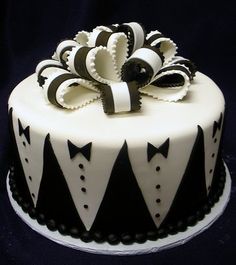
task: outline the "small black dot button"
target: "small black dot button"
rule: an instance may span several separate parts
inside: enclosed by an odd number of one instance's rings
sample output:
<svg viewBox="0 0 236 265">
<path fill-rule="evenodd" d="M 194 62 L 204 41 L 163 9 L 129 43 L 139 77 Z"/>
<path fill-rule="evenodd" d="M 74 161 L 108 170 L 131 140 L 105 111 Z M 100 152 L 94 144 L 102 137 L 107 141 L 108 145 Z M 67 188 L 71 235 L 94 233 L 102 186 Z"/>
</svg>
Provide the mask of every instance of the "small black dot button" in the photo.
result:
<svg viewBox="0 0 236 265">
<path fill-rule="evenodd" d="M 212 156 L 213 159 L 215 157 L 215 153 L 213 153 Z"/>
<path fill-rule="evenodd" d="M 211 168 L 209 171 L 210 175 L 213 171 Z"/>
<path fill-rule="evenodd" d="M 83 182 L 85 180 L 85 176 L 83 175 L 81 175 L 80 178 Z"/>
<path fill-rule="evenodd" d="M 23 140 L 23 146 L 26 147 L 26 144 Z"/>
<path fill-rule="evenodd" d="M 215 144 L 217 142 L 217 138 L 215 138 L 214 141 Z"/>
<path fill-rule="evenodd" d="M 33 193 L 31 194 L 33 198 L 35 198 L 35 194 Z"/>
<path fill-rule="evenodd" d="M 79 168 L 82 169 L 84 169 L 84 165 L 83 164 L 79 164 Z"/>
<path fill-rule="evenodd" d="M 28 177 L 30 181 L 32 181 L 32 177 L 30 176 Z"/>
<path fill-rule="evenodd" d="M 82 206 L 86 209 L 88 209 L 88 205 L 84 204 L 86 205 Z"/>
<path fill-rule="evenodd" d="M 161 187 L 159 183 L 157 186 L 156 184 L 156 189 L 160 189 Z"/>
<path fill-rule="evenodd" d="M 158 198 L 157 200 L 156 198 L 156 202 L 159 203 L 161 202 L 161 199 Z"/>
<path fill-rule="evenodd" d="M 29 162 L 27 158 L 25 158 L 25 162 L 28 163 Z"/>
<path fill-rule="evenodd" d="M 154 217 L 159 218 L 160 216 L 160 214 L 158 213 L 154 215 L 156 216 Z"/>
<path fill-rule="evenodd" d="M 160 167 L 158 165 L 156 168 L 157 173 L 158 172 L 160 171 Z"/>
<path fill-rule="evenodd" d="M 81 189 L 82 192 L 86 193 L 86 189 L 87 188 L 83 187 Z"/>
</svg>

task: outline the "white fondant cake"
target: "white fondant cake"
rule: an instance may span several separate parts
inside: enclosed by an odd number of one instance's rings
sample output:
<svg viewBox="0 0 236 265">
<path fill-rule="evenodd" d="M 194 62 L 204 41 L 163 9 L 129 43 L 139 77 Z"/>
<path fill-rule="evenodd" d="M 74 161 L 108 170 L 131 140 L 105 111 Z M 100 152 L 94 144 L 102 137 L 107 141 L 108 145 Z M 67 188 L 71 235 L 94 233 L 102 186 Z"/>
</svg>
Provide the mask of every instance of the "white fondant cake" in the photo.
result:
<svg viewBox="0 0 236 265">
<path fill-rule="evenodd" d="M 86 242 L 93 240 L 98 242 L 107 241 L 112 244 L 120 243 L 129 244 L 135 241 L 142 243 L 148 239 L 155 240 L 168 234 L 185 230 L 188 225 L 193 225 L 205 215 L 219 198 L 223 190 L 225 177 L 220 155 L 220 145 L 225 103 L 222 93 L 214 82 L 202 73 L 198 72 L 188 89 L 188 93 L 182 100 L 175 102 L 159 101 L 146 95 L 153 90 L 152 85 L 145 86 L 145 94 L 141 97 L 142 109 L 136 112 L 127 112 L 110 115 L 104 114 L 101 98 L 77 110 L 63 109 L 45 101 L 42 89 L 37 82 L 37 75 L 33 74 L 18 85 L 13 91 L 9 100 L 10 127 L 12 134 L 13 166 L 11 170 L 10 183 L 13 197 L 31 217 L 37 219 L 40 224 L 46 224 L 49 229 L 80 238 Z M 118 107 L 125 111 L 127 98 L 122 101 Z M 111 88 L 119 91 L 119 83 L 110 83 Z M 178 89 L 174 87 L 169 91 Z"/>
</svg>

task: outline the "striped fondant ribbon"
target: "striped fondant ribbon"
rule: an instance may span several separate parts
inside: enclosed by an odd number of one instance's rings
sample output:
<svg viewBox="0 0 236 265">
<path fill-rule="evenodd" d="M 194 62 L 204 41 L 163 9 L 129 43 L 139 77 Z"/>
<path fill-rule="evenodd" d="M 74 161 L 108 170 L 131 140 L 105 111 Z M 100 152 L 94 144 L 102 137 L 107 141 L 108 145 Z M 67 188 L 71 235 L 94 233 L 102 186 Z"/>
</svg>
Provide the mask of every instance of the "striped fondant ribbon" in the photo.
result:
<svg viewBox="0 0 236 265">
<path fill-rule="evenodd" d="M 104 112 L 108 114 L 124 112 L 136 111 L 141 108 L 141 95 L 145 94 L 159 100 L 170 101 L 176 101 L 183 98 L 187 93 L 189 86 L 195 75 L 196 69 L 195 65 L 189 60 L 176 55 L 177 47 L 171 39 L 166 37 L 160 31 L 151 31 L 148 35 L 141 24 L 134 22 L 118 25 L 118 24 L 107 26 L 98 26 L 91 32 L 82 31 L 78 32 L 73 40 L 65 40 L 60 43 L 51 59 L 45 60 L 39 63 L 36 69 L 39 84 L 43 89 L 45 97 L 49 103 L 61 108 L 74 109 L 82 107 L 90 103 L 96 99 L 101 98 L 103 106 Z"/>
</svg>

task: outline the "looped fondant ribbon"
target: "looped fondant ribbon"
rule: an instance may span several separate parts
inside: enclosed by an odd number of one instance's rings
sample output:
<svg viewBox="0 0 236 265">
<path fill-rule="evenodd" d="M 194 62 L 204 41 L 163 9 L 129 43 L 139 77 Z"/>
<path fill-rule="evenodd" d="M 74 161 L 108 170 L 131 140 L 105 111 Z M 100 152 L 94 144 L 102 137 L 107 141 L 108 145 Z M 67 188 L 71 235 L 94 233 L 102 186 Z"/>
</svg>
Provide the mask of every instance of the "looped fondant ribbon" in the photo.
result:
<svg viewBox="0 0 236 265">
<path fill-rule="evenodd" d="M 153 31 L 147 34 L 141 24 L 134 22 L 119 25 L 103 26 L 98 26 L 91 32 L 82 31 L 78 32 L 73 40 L 66 40 L 59 43 L 55 52 L 51 59 L 45 60 L 39 63 L 36 69 L 39 84 L 43 89 L 45 97 L 50 103 L 62 108 L 73 109 L 79 108 L 99 98 L 102 98 L 104 112 L 109 114 L 127 111 L 136 111 L 140 109 L 141 105 L 141 95 L 144 94 L 160 100 L 169 101 L 176 101 L 182 99 L 187 93 L 190 83 L 193 79 L 196 71 L 195 65 L 190 61 L 182 57 L 176 55 L 177 48 L 175 44 L 171 39 L 166 37 L 158 31 Z"/>
</svg>

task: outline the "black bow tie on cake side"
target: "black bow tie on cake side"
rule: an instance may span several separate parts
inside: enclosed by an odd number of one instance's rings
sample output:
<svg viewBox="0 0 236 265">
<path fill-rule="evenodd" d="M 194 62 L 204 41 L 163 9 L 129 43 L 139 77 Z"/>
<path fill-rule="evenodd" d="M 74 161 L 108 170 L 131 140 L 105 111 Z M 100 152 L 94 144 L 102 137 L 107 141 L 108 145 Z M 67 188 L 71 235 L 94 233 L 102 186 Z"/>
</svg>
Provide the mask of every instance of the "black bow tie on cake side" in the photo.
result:
<svg viewBox="0 0 236 265">
<path fill-rule="evenodd" d="M 36 69 L 39 84 L 43 89 L 44 94 L 50 103 L 62 108 L 75 109 L 83 107 L 98 98 L 102 98 L 103 109 L 105 113 L 110 114 L 123 112 L 136 111 L 141 108 L 141 95 L 144 94 L 152 97 L 158 100 L 171 101 L 176 101 L 181 99 L 187 94 L 188 88 L 195 75 L 196 69 L 195 65 L 190 61 L 182 57 L 176 55 L 177 48 L 175 44 L 171 39 L 166 37 L 158 31 L 152 31 L 147 35 L 143 26 L 135 22 L 118 25 L 96 27 L 92 32 L 81 31 L 75 36 L 74 40 L 66 40 L 61 42 L 58 46 L 52 58 L 39 63 Z M 66 78 L 60 78 L 66 75 Z"/>
<path fill-rule="evenodd" d="M 68 139 L 68 146 L 70 157 L 70 159 L 73 159 L 76 155 L 80 153 L 89 161 L 90 161 L 91 151 L 92 144 L 91 142 L 82 147 L 79 147 L 75 145 L 70 141 Z"/>
<path fill-rule="evenodd" d="M 155 155 L 159 153 L 160 154 L 164 157 L 166 158 L 168 157 L 169 145 L 169 137 L 165 142 L 158 147 L 156 147 L 153 145 L 149 143 L 148 142 L 147 151 L 147 159 L 149 163 L 151 160 Z"/>
<path fill-rule="evenodd" d="M 28 126 L 24 129 L 22 125 L 20 120 L 18 119 L 19 137 L 20 136 L 24 135 L 28 143 L 29 145 L 30 143 L 30 127 Z"/>
<path fill-rule="evenodd" d="M 221 128 L 223 117 L 222 112 L 218 121 L 214 121 L 213 127 L 213 131 L 212 138 L 214 138 L 218 129 L 219 131 Z"/>
</svg>

